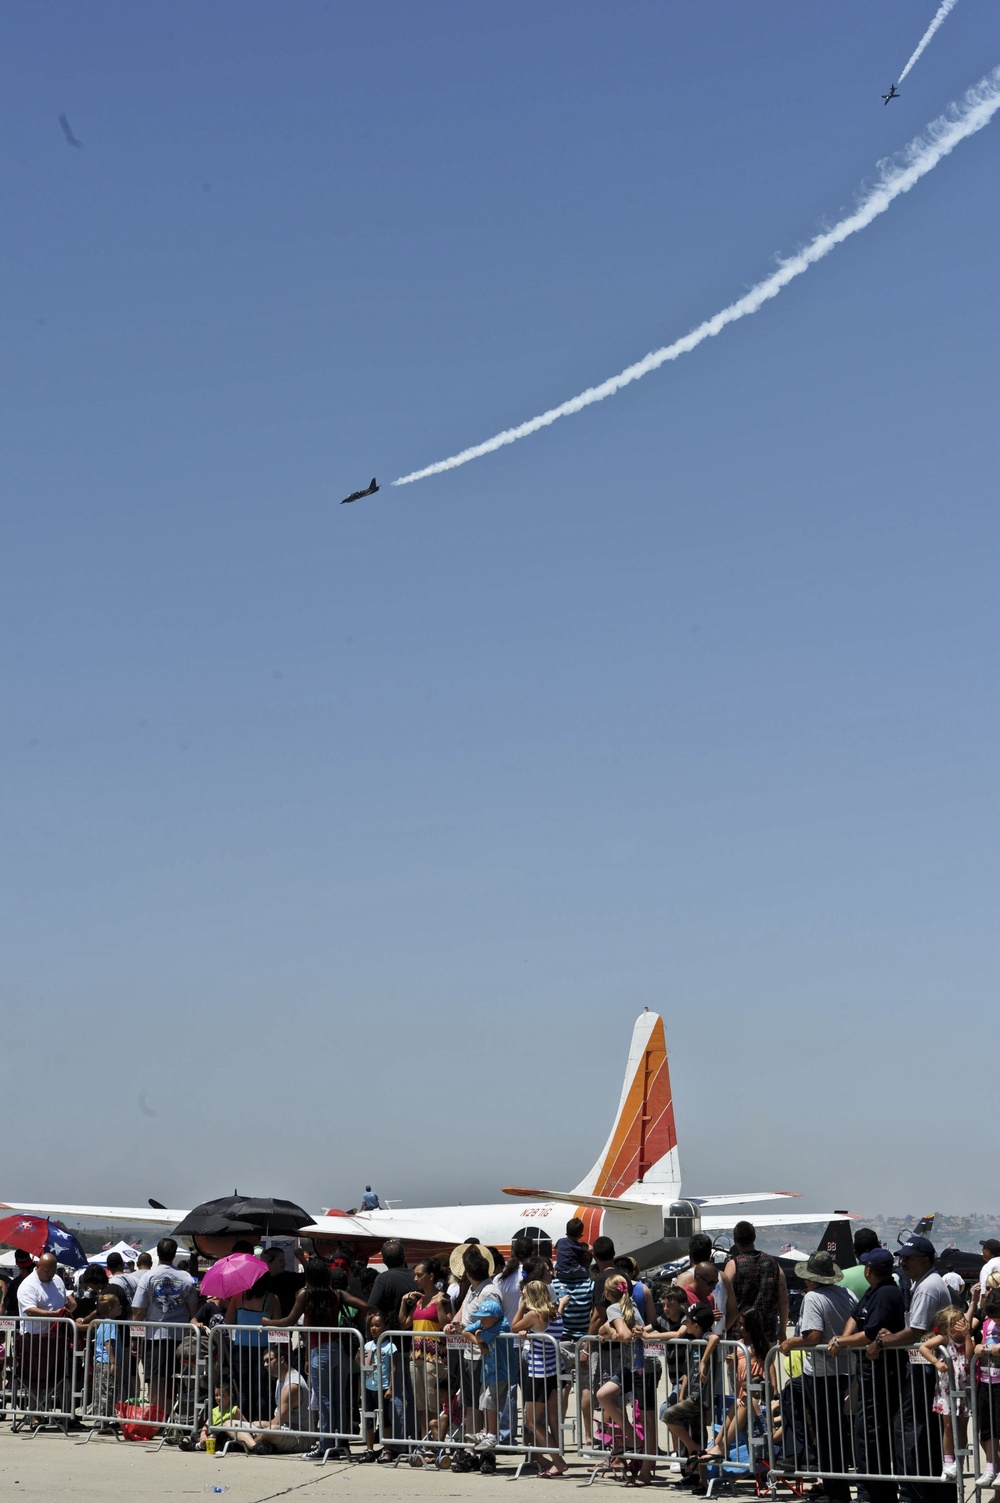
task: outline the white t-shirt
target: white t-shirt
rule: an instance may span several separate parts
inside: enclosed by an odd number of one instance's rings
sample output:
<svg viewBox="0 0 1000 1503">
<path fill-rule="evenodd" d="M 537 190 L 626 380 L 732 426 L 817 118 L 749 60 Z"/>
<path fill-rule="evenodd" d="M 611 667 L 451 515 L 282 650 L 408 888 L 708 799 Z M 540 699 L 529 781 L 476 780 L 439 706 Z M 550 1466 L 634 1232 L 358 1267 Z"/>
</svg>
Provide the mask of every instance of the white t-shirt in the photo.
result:
<svg viewBox="0 0 1000 1503">
<path fill-rule="evenodd" d="M 191 1292 L 195 1287 L 195 1281 L 189 1273 L 166 1264 L 159 1264 L 144 1275 L 137 1286 L 133 1306 L 133 1317 L 148 1322 L 147 1335 L 152 1339 L 179 1339 L 182 1334 L 182 1326 L 189 1323 L 191 1316 L 188 1301 Z"/>
<path fill-rule="evenodd" d="M 1000 1256 L 990 1259 L 983 1265 L 976 1281 L 980 1283 L 982 1292 L 985 1292 L 988 1281 L 991 1275 L 996 1275 L 998 1283 L 1000 1283 Z"/>
<path fill-rule="evenodd" d="M 289 1394 L 288 1423 L 282 1424 L 281 1428 L 297 1430 L 308 1428 L 309 1386 L 297 1369 L 289 1369 L 285 1378 L 276 1380 L 274 1394 L 274 1418 L 280 1421 L 282 1391 L 286 1389 L 291 1390 Z"/>
<path fill-rule="evenodd" d="M 523 1276 L 523 1269 L 520 1265 L 506 1278 L 496 1280 L 505 1316 L 509 1324 L 513 1322 L 519 1307 Z"/>
<path fill-rule="evenodd" d="M 858 1303 L 852 1292 L 843 1286 L 823 1286 L 816 1290 L 809 1290 L 804 1294 L 798 1327 L 801 1332 L 819 1331 L 821 1344 L 827 1344 L 834 1336 L 839 1337 Z M 853 1367 L 853 1356 L 850 1352 L 831 1357 L 807 1347 L 804 1352 L 803 1373 L 820 1377 L 850 1374 Z"/>
<path fill-rule="evenodd" d="M 65 1311 L 67 1295 L 66 1286 L 57 1274 L 48 1282 L 43 1282 L 36 1271 L 26 1277 L 17 1288 L 18 1312 L 23 1317 L 27 1308 L 35 1308 L 54 1311 Z M 35 1335 L 47 1332 L 51 1323 L 49 1320 L 27 1318 L 21 1328 L 24 1334 Z"/>
<path fill-rule="evenodd" d="M 714 1334 L 724 1337 L 726 1333 L 727 1300 L 726 1289 L 720 1274 L 712 1296 L 712 1302 L 717 1313 L 717 1318 L 713 1323 L 712 1330 Z"/>
</svg>

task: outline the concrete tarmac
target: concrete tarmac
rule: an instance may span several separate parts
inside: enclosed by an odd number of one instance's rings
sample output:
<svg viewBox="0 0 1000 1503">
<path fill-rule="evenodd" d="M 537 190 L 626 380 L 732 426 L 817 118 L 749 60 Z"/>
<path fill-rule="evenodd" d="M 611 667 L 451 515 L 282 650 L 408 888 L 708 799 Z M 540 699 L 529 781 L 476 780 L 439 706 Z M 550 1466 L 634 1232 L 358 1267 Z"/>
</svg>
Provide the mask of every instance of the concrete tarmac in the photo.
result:
<svg viewBox="0 0 1000 1503">
<path fill-rule="evenodd" d="M 286 1496 L 304 1503 L 350 1500 L 454 1499 L 477 1495 L 486 1499 L 515 1498 L 508 1490 L 517 1463 L 499 1461 L 495 1476 L 469 1473 L 452 1476 L 449 1470 L 424 1470 L 407 1465 L 358 1465 L 332 1461 L 321 1467 L 293 1456 L 249 1457 L 241 1455 L 208 1458 L 204 1453 L 185 1453 L 169 1446 L 156 1453 L 151 1446 L 99 1437 L 83 1445 L 75 1433 L 69 1436 L 48 1432 L 12 1435 L 5 1426 L 0 1432 L 0 1498 L 5 1503 L 57 1503 L 61 1499 L 92 1503 L 146 1503 L 147 1499 L 212 1497 L 205 1485 L 227 1486 L 218 1503 L 261 1503 Z M 565 1479 L 553 1480 L 550 1485 L 561 1493 L 585 1485 L 589 1469 L 578 1462 Z M 540 1480 L 531 1474 L 520 1481 L 518 1491 L 535 1492 Z"/>
</svg>

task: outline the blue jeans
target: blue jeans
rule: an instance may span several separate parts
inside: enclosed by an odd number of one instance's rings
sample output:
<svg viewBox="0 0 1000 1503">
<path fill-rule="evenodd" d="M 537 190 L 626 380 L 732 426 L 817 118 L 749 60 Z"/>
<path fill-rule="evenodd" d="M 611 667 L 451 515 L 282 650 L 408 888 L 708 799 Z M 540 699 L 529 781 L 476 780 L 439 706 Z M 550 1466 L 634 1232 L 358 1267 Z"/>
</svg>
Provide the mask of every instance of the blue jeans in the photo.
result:
<svg viewBox="0 0 1000 1503">
<path fill-rule="evenodd" d="M 319 1447 L 324 1448 L 333 1445 L 336 1433 L 343 1434 L 345 1427 L 344 1377 L 339 1343 L 320 1337 L 310 1352 L 310 1408 L 319 1413 Z"/>
</svg>

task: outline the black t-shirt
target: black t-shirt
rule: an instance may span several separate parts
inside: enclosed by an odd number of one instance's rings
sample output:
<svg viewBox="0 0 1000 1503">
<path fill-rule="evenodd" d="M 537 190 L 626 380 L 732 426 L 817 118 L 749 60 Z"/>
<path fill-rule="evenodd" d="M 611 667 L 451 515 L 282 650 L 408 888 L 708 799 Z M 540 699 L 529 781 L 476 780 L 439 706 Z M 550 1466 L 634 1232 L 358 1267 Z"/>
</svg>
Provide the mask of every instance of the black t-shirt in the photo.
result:
<svg viewBox="0 0 1000 1503">
<path fill-rule="evenodd" d="M 872 1341 L 881 1329 L 885 1329 L 893 1333 L 899 1332 L 905 1328 L 904 1299 L 901 1291 L 893 1279 L 869 1287 L 853 1313 L 856 1328 L 865 1332 Z"/>
<path fill-rule="evenodd" d="M 18 1302 L 17 1293 L 20 1285 L 32 1270 L 29 1269 L 13 1278 L 7 1287 L 7 1291 L 3 1301 L 2 1312 L 5 1316 L 18 1316 Z"/>
<path fill-rule="evenodd" d="M 303 1274 L 285 1270 L 277 1274 L 273 1273 L 268 1276 L 268 1293 L 273 1293 L 279 1301 L 281 1318 L 290 1314 L 297 1295 L 305 1282 Z"/>
<path fill-rule="evenodd" d="M 379 1273 L 373 1285 L 367 1301 L 369 1308 L 381 1314 L 388 1330 L 399 1330 L 400 1303 L 404 1294 L 416 1290 L 412 1272 L 409 1268 L 405 1267 L 388 1269 Z"/>
</svg>

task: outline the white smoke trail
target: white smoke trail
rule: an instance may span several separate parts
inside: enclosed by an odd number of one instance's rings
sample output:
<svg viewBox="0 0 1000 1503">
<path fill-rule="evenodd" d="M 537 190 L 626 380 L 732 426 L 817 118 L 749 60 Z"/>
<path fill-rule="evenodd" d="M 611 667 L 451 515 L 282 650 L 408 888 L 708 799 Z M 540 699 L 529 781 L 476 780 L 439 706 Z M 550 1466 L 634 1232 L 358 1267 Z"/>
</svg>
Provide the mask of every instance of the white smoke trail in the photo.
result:
<svg viewBox="0 0 1000 1503">
<path fill-rule="evenodd" d="M 899 84 L 904 80 L 926 48 L 931 39 L 958 2 L 958 0 L 941 0 L 938 10 L 899 77 Z"/>
<path fill-rule="evenodd" d="M 670 345 L 654 351 L 616 375 L 549 410 L 470 448 L 393 481 L 394 486 L 404 485 L 458 467 L 515 442 L 620 391 L 624 387 L 685 354 L 732 323 L 752 313 L 848 237 L 866 227 L 900 195 L 908 191 L 962 141 L 987 125 L 1000 105 L 1000 67 L 996 68 L 935 120 L 896 157 L 880 163 L 878 180 L 864 194 L 853 213 L 815 239 L 742 297 Z"/>
</svg>

